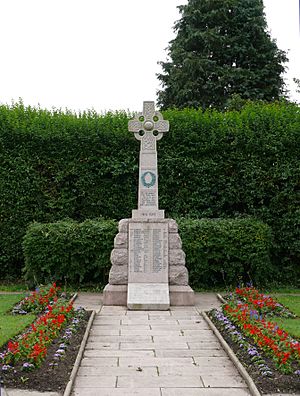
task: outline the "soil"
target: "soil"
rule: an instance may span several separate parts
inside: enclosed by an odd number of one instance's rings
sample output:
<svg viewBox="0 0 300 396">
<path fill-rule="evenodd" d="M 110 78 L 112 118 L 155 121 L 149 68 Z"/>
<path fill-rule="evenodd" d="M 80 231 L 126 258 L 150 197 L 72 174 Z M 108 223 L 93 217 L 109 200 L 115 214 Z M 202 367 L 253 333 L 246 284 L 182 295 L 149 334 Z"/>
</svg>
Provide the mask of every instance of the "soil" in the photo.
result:
<svg viewBox="0 0 300 396">
<path fill-rule="evenodd" d="M 262 394 L 273 393 L 300 394 L 300 375 L 292 374 L 284 374 L 277 370 L 275 365 L 272 360 L 265 355 L 256 345 L 256 348 L 263 357 L 267 365 L 272 371 L 274 375 L 271 377 L 263 377 L 255 365 L 254 365 L 246 351 L 240 348 L 230 337 L 226 331 L 222 328 L 217 320 L 210 314 L 209 315 L 211 320 L 217 328 L 223 337 L 245 368 L 255 383 L 257 387 Z M 299 367 L 294 366 L 295 370 L 299 369 Z M 250 339 L 247 340 L 251 343 Z"/>
<path fill-rule="evenodd" d="M 58 361 L 58 366 L 52 367 L 48 364 L 53 363 L 53 357 L 61 342 L 60 338 L 56 339 L 48 349 L 47 356 L 41 367 L 33 370 L 24 372 L 16 365 L 15 370 L 17 371 L 2 372 L 2 384 L 7 388 L 29 389 L 31 390 L 42 391 L 63 392 L 69 380 L 71 372 L 79 350 L 86 328 L 88 320 L 91 314 L 91 311 L 87 311 L 82 319 L 81 319 L 76 333 L 74 333 L 68 344 L 64 358 Z M 64 328 L 61 333 L 64 334 Z M 6 349 L 4 347 L 2 351 Z"/>
</svg>

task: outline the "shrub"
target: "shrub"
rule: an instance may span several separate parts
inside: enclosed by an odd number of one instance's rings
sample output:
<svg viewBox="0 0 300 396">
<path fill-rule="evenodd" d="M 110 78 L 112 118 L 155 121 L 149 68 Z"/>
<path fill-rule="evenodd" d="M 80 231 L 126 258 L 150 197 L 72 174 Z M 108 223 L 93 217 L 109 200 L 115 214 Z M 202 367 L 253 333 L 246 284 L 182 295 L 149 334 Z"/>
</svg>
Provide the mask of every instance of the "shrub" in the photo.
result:
<svg viewBox="0 0 300 396">
<path fill-rule="evenodd" d="M 273 270 L 270 259 L 270 252 L 272 241 L 271 228 L 259 221 L 249 218 L 242 219 L 217 219 L 183 220 L 179 221 L 180 234 L 183 242 L 183 248 L 186 253 L 186 260 L 190 276 L 190 282 L 194 287 L 205 286 L 222 286 L 237 285 L 238 281 L 247 282 L 253 282 L 259 285 L 263 284 L 269 280 L 272 276 Z"/>
<path fill-rule="evenodd" d="M 103 284 L 107 281 L 108 274 L 110 267 L 110 253 L 113 247 L 113 242 L 117 229 L 116 223 L 111 220 L 87 220 L 81 223 L 70 220 L 65 220 L 54 223 L 43 224 L 39 223 L 34 223 L 29 226 L 23 241 L 23 245 L 25 261 L 24 271 L 26 280 L 35 284 L 51 282 L 55 279 L 59 281 L 68 281 L 69 283 L 76 284 L 88 281 Z"/>
</svg>

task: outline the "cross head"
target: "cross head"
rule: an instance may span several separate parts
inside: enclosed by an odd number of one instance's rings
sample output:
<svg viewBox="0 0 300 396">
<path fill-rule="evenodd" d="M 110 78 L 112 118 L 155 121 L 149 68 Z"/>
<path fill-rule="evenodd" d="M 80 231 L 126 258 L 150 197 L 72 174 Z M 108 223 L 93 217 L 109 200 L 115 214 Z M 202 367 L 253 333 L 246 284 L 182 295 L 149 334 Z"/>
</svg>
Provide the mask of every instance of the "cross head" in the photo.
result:
<svg viewBox="0 0 300 396">
<path fill-rule="evenodd" d="M 129 121 L 128 126 L 128 130 L 134 133 L 136 139 L 142 141 L 141 150 L 156 150 L 156 141 L 161 139 L 164 133 L 169 132 L 169 122 L 163 119 L 161 113 L 155 110 L 154 101 L 144 101 L 143 104 L 143 112 L 135 115 L 134 119 Z"/>
</svg>

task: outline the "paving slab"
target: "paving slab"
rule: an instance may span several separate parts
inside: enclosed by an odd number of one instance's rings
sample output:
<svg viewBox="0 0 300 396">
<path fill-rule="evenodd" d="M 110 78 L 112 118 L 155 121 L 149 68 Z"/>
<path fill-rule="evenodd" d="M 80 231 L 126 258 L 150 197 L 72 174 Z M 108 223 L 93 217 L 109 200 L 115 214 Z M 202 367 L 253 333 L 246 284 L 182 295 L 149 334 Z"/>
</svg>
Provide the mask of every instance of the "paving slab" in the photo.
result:
<svg viewBox="0 0 300 396">
<path fill-rule="evenodd" d="M 96 376 L 77 376 L 74 387 L 78 389 L 79 388 L 112 388 L 116 387 L 117 381 L 117 376 L 103 375 L 95 377 Z"/>
<path fill-rule="evenodd" d="M 154 354 L 158 357 L 195 357 L 199 356 L 206 357 L 217 357 L 222 356 L 220 357 L 225 357 L 227 356 L 225 351 L 220 349 L 195 349 L 179 350 L 166 349 L 162 350 L 156 350 Z"/>
<path fill-rule="evenodd" d="M 154 389 L 156 388 L 137 388 L 139 389 L 125 388 L 80 388 L 76 389 L 76 387 L 73 394 L 75 396 L 161 396 L 160 388 Z"/>
<path fill-rule="evenodd" d="M 96 335 L 92 334 L 89 338 L 88 340 L 91 342 L 107 342 L 111 343 L 120 342 L 143 342 L 152 341 L 152 339 L 151 335 L 128 335 L 112 336 Z"/>
<path fill-rule="evenodd" d="M 203 383 L 201 380 L 200 376 L 184 376 L 180 377 L 173 375 L 175 376 L 150 376 L 138 377 L 122 376 L 118 377 L 117 387 L 126 388 L 144 388 L 142 387 L 150 388 L 173 387 L 189 388 L 193 388 L 198 387 L 198 388 L 203 387 Z"/>
<path fill-rule="evenodd" d="M 102 293 L 81 292 L 77 294 L 77 297 L 74 302 L 74 306 L 75 308 L 82 307 L 86 309 L 87 310 L 94 310 L 97 312 L 99 312 L 102 306 L 103 302 L 103 297 Z"/>
<path fill-rule="evenodd" d="M 195 389 L 183 388 L 161 388 L 162 396 L 218 396 L 249 396 L 250 392 L 246 389 L 222 388 L 199 388 Z"/>
<path fill-rule="evenodd" d="M 193 358 L 166 358 L 150 357 L 146 357 L 144 358 L 120 358 L 119 361 L 119 366 L 121 367 L 144 366 L 148 366 L 157 367 L 166 365 L 171 366 L 192 366 L 194 363 Z"/>
<path fill-rule="evenodd" d="M 109 370 L 110 375 L 117 376 L 145 376 L 143 375 L 153 376 L 158 375 L 158 371 L 156 367 L 110 367 Z M 77 374 L 79 376 L 99 376 L 103 374 L 103 367 L 80 367 Z"/>
<path fill-rule="evenodd" d="M 96 328 L 95 326 L 92 332 L 91 330 L 91 334 L 95 336 L 118 336 L 120 335 L 120 331 L 119 328 L 112 328 L 105 326 L 106 328 L 101 327 L 97 326 Z"/>
<path fill-rule="evenodd" d="M 96 319 L 95 317 L 93 324 L 110 325 L 120 325 L 121 323 L 121 319 L 117 319 L 113 317 L 97 317 Z"/>
<path fill-rule="evenodd" d="M 208 342 L 203 340 L 202 342 L 187 342 L 189 348 L 194 350 L 199 349 L 209 350 L 210 349 L 223 349 L 219 341 Z"/>
<path fill-rule="evenodd" d="M 214 367 L 210 365 L 197 366 L 193 365 L 192 366 L 186 365 L 184 366 L 159 366 L 158 369 L 160 375 L 175 375 L 179 376 L 196 375 L 208 374 L 216 373 L 216 375 L 220 375 L 219 372 L 223 375 L 231 375 L 235 376 L 240 377 L 238 372 L 236 368 L 231 366 L 229 367 Z"/>
<path fill-rule="evenodd" d="M 106 350 L 113 350 L 120 349 L 120 343 L 116 342 L 115 343 L 103 342 L 93 342 L 89 340 L 86 345 L 85 349 L 87 350 L 91 349 Z"/>
<path fill-rule="evenodd" d="M 132 349 L 139 350 L 137 349 L 153 350 L 157 350 L 155 351 L 170 349 L 177 350 L 181 350 L 188 349 L 188 344 L 185 342 L 177 342 L 177 340 L 175 344 L 174 342 L 167 344 L 169 343 L 157 343 L 153 342 L 145 343 L 142 342 L 138 343 L 126 343 L 121 342 L 120 345 L 120 349 L 129 349 L 134 350 Z"/>
<path fill-rule="evenodd" d="M 189 342 L 206 342 L 215 341 L 216 339 L 215 335 L 212 332 L 204 334 L 189 336 L 182 335 L 172 336 L 168 337 L 167 335 L 162 335 L 158 336 L 154 335 L 153 338 L 154 342 L 174 342 L 178 341 Z"/>
<path fill-rule="evenodd" d="M 222 375 L 218 376 L 210 374 L 210 375 L 206 374 L 202 374 L 201 377 L 205 387 L 209 387 L 213 388 L 220 387 L 227 387 L 231 388 L 236 387 L 240 388 L 244 387 L 247 388 L 247 386 L 245 382 L 242 378 L 238 377 L 235 375 Z"/>
<path fill-rule="evenodd" d="M 152 350 L 100 350 L 95 349 L 91 350 L 86 350 L 84 353 L 84 357 L 91 357 L 89 358 L 98 357 L 143 357 L 147 356 L 148 357 L 154 357 L 154 351 Z"/>
<path fill-rule="evenodd" d="M 102 367 L 107 367 L 114 366 L 116 367 L 118 362 L 118 358 L 114 357 L 110 357 L 94 358 L 86 358 L 84 357 L 81 361 L 81 367 L 88 366 L 97 367 L 101 366 Z"/>
<path fill-rule="evenodd" d="M 167 311 L 131 311 L 124 307 L 103 307 L 96 315 L 88 340 L 78 372 L 72 396 L 141 396 L 246 396 L 250 395 L 246 385 L 219 342 L 201 315 L 201 311 L 220 305 L 214 294 L 207 294 L 203 293 L 196 297 L 196 307 L 172 307 Z"/>
<path fill-rule="evenodd" d="M 130 329 L 124 327 L 121 331 L 121 335 L 148 335 L 152 336 L 163 335 L 168 337 L 173 336 L 182 336 L 181 330 L 170 330 L 169 326 L 169 330 L 165 329 L 150 329 L 150 325 L 148 329 L 140 329 L 139 327 L 134 329 L 130 328 Z"/>
</svg>

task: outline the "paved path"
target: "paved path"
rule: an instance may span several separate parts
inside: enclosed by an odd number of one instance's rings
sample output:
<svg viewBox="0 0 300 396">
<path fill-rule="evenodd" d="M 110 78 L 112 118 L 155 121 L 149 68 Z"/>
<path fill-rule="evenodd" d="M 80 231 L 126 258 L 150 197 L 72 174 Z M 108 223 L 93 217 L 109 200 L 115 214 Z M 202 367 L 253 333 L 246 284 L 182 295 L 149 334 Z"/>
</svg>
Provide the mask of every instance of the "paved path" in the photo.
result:
<svg viewBox="0 0 300 396">
<path fill-rule="evenodd" d="M 99 310 L 95 318 L 81 364 L 77 376 L 72 395 L 77 396 L 177 396 L 239 396 L 250 395 L 247 386 L 227 356 L 222 347 L 202 317 L 201 310 L 220 305 L 213 293 L 197 294 L 196 307 L 172 307 L 170 311 L 130 311 L 123 307 L 106 306 Z M 84 298 L 88 304 L 92 304 L 88 295 L 80 294 L 76 304 L 85 306 Z"/>
<path fill-rule="evenodd" d="M 147 311 L 141 312 L 129 311 L 124 307 L 102 307 L 102 293 L 79 293 L 74 306 L 82 306 L 87 309 L 92 309 L 97 312 L 76 380 L 72 396 L 140 396 L 241 396 L 250 395 L 245 383 L 239 375 L 219 343 L 201 316 L 201 311 L 210 309 L 220 305 L 214 293 L 196 293 L 196 307 L 174 307 L 169 311 Z M 2 390 L 1 396 L 62 396 L 55 392 L 40 392 L 11 389 Z M 285 396 L 281 394 L 264 396 Z"/>
</svg>

